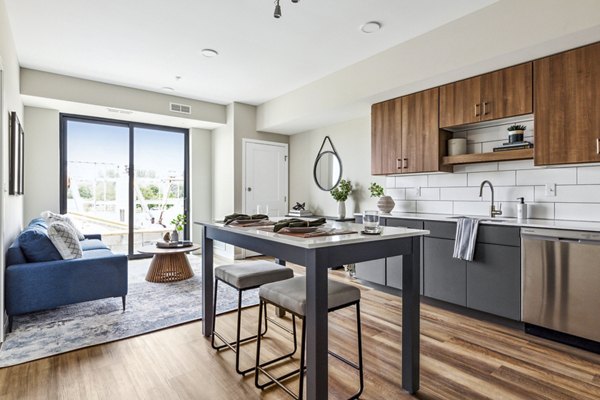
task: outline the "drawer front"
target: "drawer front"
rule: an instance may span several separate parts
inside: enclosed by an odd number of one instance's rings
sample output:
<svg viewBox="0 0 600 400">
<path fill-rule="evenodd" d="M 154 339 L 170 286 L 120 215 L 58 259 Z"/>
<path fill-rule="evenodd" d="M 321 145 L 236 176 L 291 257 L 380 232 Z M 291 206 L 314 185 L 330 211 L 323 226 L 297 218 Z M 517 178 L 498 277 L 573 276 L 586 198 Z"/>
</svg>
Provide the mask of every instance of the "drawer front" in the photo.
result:
<svg viewBox="0 0 600 400">
<path fill-rule="evenodd" d="M 454 222 L 427 221 L 426 221 L 425 221 L 424 225 L 424 229 L 431 231 L 429 237 L 433 237 L 447 239 L 455 239 L 456 231 L 456 223 Z"/>
<path fill-rule="evenodd" d="M 414 229 L 423 229 L 423 221 L 421 220 L 405 219 L 389 218 L 385 218 L 385 225 L 387 226 L 398 227 L 404 227 Z"/>
<path fill-rule="evenodd" d="M 497 226 L 487 225 L 479 225 L 477 237 L 477 243 L 496 244 L 510 246 L 520 247 L 520 228 L 516 227 Z"/>
</svg>

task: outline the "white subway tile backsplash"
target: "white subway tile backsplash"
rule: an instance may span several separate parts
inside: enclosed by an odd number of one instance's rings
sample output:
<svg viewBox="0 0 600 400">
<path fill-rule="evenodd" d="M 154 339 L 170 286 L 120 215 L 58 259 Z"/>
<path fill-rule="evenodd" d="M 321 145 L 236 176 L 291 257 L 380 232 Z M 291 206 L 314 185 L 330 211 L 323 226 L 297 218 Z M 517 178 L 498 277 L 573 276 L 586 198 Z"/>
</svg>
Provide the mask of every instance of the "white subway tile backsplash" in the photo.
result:
<svg viewBox="0 0 600 400">
<path fill-rule="evenodd" d="M 467 153 L 470 154 L 478 154 L 483 152 L 482 149 L 482 143 L 473 143 L 469 144 L 468 142 L 467 147 Z"/>
<path fill-rule="evenodd" d="M 390 196 L 395 200 L 405 200 L 406 198 L 406 189 L 402 188 L 386 188 L 384 194 Z"/>
<path fill-rule="evenodd" d="M 600 221 L 600 204 L 564 203 L 555 203 L 555 218 L 561 220 L 595 221 Z"/>
<path fill-rule="evenodd" d="M 600 166 L 596 166 L 594 167 L 579 167 L 577 170 L 577 184 L 600 184 Z"/>
<path fill-rule="evenodd" d="M 395 201 L 395 208 L 394 206 L 393 212 L 417 212 L 416 209 L 416 201 Z"/>
<path fill-rule="evenodd" d="M 385 180 L 385 188 L 395 188 L 396 186 L 396 181 L 394 176 L 387 176 Z"/>
<path fill-rule="evenodd" d="M 525 170 L 519 170 L 516 172 L 517 176 L 517 185 L 544 185 L 548 183 L 561 184 L 577 184 L 577 168 L 537 168 L 539 169 Z"/>
<path fill-rule="evenodd" d="M 418 188 L 406 188 L 406 200 L 440 200 L 440 188 L 420 188 L 420 194 Z"/>
<path fill-rule="evenodd" d="M 515 171 L 501 171 L 497 172 L 488 172 L 468 173 L 468 186 L 479 186 L 484 180 L 488 180 L 492 183 L 494 187 L 501 186 L 515 186 Z"/>
<path fill-rule="evenodd" d="M 452 187 L 465 186 L 467 182 L 467 174 L 454 173 L 452 174 L 437 174 L 429 176 L 429 187 Z"/>
<path fill-rule="evenodd" d="M 477 172 L 494 171 L 498 171 L 498 162 L 491 162 L 489 163 L 480 163 L 474 164 L 458 165 L 454 167 L 454 172 Z"/>
<path fill-rule="evenodd" d="M 490 208 L 490 204 L 482 202 L 467 202 L 455 201 L 453 204 L 453 214 L 458 215 L 468 215 L 485 216 L 489 216 Z"/>
<path fill-rule="evenodd" d="M 407 176 L 399 176 L 395 178 L 395 187 L 399 188 L 414 187 L 428 187 L 428 175 L 409 175 Z"/>
<path fill-rule="evenodd" d="M 442 214 L 453 214 L 453 203 L 448 201 L 417 201 L 417 212 L 421 213 Z"/>
<path fill-rule="evenodd" d="M 534 186 L 525 186 L 519 187 L 511 186 L 509 187 L 495 187 L 494 193 L 495 195 L 495 201 L 506 201 L 513 202 L 517 201 L 517 197 L 524 197 L 525 202 L 529 203 L 534 201 Z M 489 202 L 491 199 L 491 191 L 486 187 L 483 191 L 483 200 Z"/>
<path fill-rule="evenodd" d="M 458 201 L 462 200 L 469 201 L 481 201 L 481 198 L 479 198 L 479 188 L 475 187 L 459 187 L 455 188 L 440 188 L 440 199 L 443 200 Z"/>
<path fill-rule="evenodd" d="M 528 218 L 541 219 L 554 219 L 555 205 L 554 203 L 534 203 L 532 204 L 528 204 Z"/>
<path fill-rule="evenodd" d="M 545 186 L 535 186 L 535 202 L 572 203 L 600 203 L 600 185 L 556 185 L 556 196 L 545 196 Z"/>
<path fill-rule="evenodd" d="M 494 141 L 482 143 L 482 152 L 485 153 L 489 152 L 493 152 L 495 147 L 501 147 L 506 140 L 507 139 L 502 139 L 504 140 Z"/>
<path fill-rule="evenodd" d="M 501 125 L 499 126 L 494 126 L 472 130 L 468 131 L 467 138 L 469 142 L 485 142 L 502 140 L 506 139 L 508 135 L 505 127 Z"/>
<path fill-rule="evenodd" d="M 530 169 L 534 169 L 534 165 L 533 160 L 519 160 L 517 161 L 509 161 L 499 162 L 498 165 L 498 169 L 501 170 L 513 170 Z"/>
</svg>

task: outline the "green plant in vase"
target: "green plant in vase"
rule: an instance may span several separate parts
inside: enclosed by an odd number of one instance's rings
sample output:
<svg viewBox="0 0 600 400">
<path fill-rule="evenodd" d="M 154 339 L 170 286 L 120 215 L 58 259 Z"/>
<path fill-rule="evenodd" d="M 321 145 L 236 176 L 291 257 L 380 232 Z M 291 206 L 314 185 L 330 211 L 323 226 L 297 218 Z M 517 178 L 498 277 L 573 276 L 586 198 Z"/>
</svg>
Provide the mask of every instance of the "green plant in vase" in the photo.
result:
<svg viewBox="0 0 600 400">
<path fill-rule="evenodd" d="M 171 234 L 171 241 L 175 242 L 181 240 L 179 239 L 183 240 L 183 231 L 184 227 L 187 223 L 186 215 L 182 214 L 178 214 L 176 217 L 171 220 L 171 224 L 174 225 L 175 229 Z M 180 236 L 181 233 L 181 238 Z"/>
<path fill-rule="evenodd" d="M 377 204 L 378 207 L 381 212 L 386 214 L 391 212 L 395 205 L 395 203 L 391 197 L 384 194 L 384 188 L 380 185 L 374 182 L 370 184 L 369 189 L 370 193 L 370 197 L 379 197 Z"/>
<path fill-rule="evenodd" d="M 342 179 L 338 185 L 333 189 L 330 192 L 332 196 L 338 203 L 338 215 L 340 219 L 345 218 L 345 213 L 346 211 L 345 206 L 345 202 L 348 198 L 349 195 L 352 191 L 352 185 L 350 180 Z"/>
</svg>

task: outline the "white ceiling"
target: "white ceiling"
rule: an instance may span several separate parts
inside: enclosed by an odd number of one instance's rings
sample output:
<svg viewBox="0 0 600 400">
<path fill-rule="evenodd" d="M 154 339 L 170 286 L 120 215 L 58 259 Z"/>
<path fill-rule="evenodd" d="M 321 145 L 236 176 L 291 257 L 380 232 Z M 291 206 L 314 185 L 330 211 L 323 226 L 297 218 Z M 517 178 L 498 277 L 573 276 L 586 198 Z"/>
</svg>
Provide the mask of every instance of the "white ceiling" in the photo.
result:
<svg viewBox="0 0 600 400">
<path fill-rule="evenodd" d="M 301 0 L 295 5 L 289 0 L 281 0 L 282 19 L 273 19 L 273 0 L 121 0 L 87 1 L 78 0 L 6 0 L 21 66 L 72 76 L 160 92 L 164 86 L 174 87 L 176 95 L 225 104 L 235 101 L 257 105 L 272 99 L 491 4 L 497 0 L 345 0 L 331 1 Z M 380 21 L 384 27 L 381 31 L 368 35 L 360 32 L 359 26 L 370 20 Z M 215 48 L 221 55 L 211 59 L 199 54 L 202 48 Z"/>
</svg>

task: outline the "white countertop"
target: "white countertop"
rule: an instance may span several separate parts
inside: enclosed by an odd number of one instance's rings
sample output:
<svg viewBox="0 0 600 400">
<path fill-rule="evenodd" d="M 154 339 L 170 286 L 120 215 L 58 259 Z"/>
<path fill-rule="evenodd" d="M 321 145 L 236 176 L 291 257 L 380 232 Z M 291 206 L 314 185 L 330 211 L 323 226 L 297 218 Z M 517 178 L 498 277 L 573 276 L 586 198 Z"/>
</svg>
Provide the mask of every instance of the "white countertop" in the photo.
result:
<svg viewBox="0 0 600 400">
<path fill-rule="evenodd" d="M 197 222 L 202 225 L 212 226 L 238 233 L 275 242 L 286 244 L 309 249 L 356 243 L 361 242 L 374 242 L 384 240 L 403 238 L 426 235 L 429 234 L 429 230 L 422 230 L 398 227 L 382 227 L 382 233 L 379 235 L 365 235 L 361 233 L 364 225 L 345 222 L 329 222 L 322 227 L 353 230 L 357 233 L 337 235 L 305 238 L 276 233 L 262 227 L 236 227 L 226 226 L 222 223 L 212 222 Z M 279 218 L 274 218 L 271 220 L 276 220 Z"/>
<path fill-rule="evenodd" d="M 482 216 L 470 216 L 481 219 L 480 223 L 484 224 L 504 226 L 512 226 L 534 228 L 543 228 L 600 232 L 600 222 L 588 222 L 582 221 L 560 220 L 536 219 L 517 220 L 516 218 L 506 218 L 498 217 L 494 218 Z M 416 213 L 404 213 L 394 212 L 390 214 L 379 214 L 385 218 L 410 219 L 451 222 L 455 222 L 457 217 L 463 215 L 434 214 Z M 356 212 L 355 216 L 361 216 L 362 214 Z"/>
</svg>

